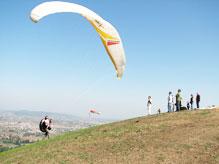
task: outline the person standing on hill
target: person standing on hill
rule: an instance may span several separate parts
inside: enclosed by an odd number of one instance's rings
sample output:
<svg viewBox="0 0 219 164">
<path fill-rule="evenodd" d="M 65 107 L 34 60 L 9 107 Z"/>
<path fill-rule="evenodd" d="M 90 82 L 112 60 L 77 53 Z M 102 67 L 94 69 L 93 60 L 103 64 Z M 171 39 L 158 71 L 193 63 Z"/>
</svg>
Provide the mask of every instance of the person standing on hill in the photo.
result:
<svg viewBox="0 0 219 164">
<path fill-rule="evenodd" d="M 199 107 L 200 103 L 201 98 L 199 93 L 197 93 L 196 100 L 197 109 L 199 109 L 200 105 Z"/>
<path fill-rule="evenodd" d="M 152 101 L 152 97 L 150 96 L 148 96 L 147 105 L 148 115 L 151 115 Z"/>
<path fill-rule="evenodd" d="M 172 92 L 170 90 L 168 97 L 168 112 L 172 112 L 173 110 L 173 99 Z"/>
<path fill-rule="evenodd" d="M 178 91 L 176 95 L 176 110 L 177 112 L 180 111 L 182 98 L 181 95 L 181 91 L 179 88 Z"/>
<path fill-rule="evenodd" d="M 192 93 L 190 99 L 190 104 L 191 110 L 193 110 L 193 106 L 194 98 Z"/>
</svg>

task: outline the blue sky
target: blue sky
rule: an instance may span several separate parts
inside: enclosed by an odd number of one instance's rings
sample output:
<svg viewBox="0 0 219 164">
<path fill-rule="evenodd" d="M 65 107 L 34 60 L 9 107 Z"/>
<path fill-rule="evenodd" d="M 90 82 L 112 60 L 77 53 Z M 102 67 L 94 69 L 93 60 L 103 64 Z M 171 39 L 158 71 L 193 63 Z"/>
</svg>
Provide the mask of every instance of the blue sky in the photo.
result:
<svg viewBox="0 0 219 164">
<path fill-rule="evenodd" d="M 188 100 L 191 93 L 199 92 L 202 98 L 201 107 L 214 104 L 218 105 L 219 87 L 218 65 L 219 59 L 219 1 L 215 0 L 152 0 L 121 1 L 113 0 L 109 1 L 97 0 L 84 1 L 80 0 L 67 0 L 65 1 L 81 4 L 91 9 L 113 24 L 119 31 L 125 47 L 127 62 L 127 66 L 122 80 L 117 80 L 114 69 L 97 34 L 91 25 L 83 18 L 76 14 L 62 14 L 52 15 L 35 24 L 30 21 L 29 14 L 32 8 L 44 1 L 40 0 L 9 0 L 0 2 L 0 17 L 1 21 L 0 34 L 0 110 L 40 110 L 65 113 L 86 117 L 89 109 L 94 108 L 102 113 L 102 117 L 109 118 L 128 118 L 146 115 L 146 99 L 149 94 L 153 97 L 153 111 L 156 112 L 158 108 L 166 112 L 167 93 L 172 90 L 175 94 L 178 88 L 182 89 L 184 104 Z"/>
</svg>

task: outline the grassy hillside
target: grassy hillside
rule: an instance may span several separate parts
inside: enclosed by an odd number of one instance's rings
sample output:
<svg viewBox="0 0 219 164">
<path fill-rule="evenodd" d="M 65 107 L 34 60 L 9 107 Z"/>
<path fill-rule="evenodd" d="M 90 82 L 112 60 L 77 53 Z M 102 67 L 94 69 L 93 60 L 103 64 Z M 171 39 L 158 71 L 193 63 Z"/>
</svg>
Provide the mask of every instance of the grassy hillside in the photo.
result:
<svg viewBox="0 0 219 164">
<path fill-rule="evenodd" d="M 0 153 L 0 163 L 76 163 L 107 163 L 111 164 L 116 163 L 128 163 L 132 164 L 139 163 L 191 163 L 203 164 L 210 163 L 219 163 L 219 110 L 202 110 L 200 111 L 195 111 L 165 114 L 147 117 L 138 118 L 121 122 L 104 125 L 69 133 L 33 144 L 14 149 L 6 152 Z"/>
</svg>

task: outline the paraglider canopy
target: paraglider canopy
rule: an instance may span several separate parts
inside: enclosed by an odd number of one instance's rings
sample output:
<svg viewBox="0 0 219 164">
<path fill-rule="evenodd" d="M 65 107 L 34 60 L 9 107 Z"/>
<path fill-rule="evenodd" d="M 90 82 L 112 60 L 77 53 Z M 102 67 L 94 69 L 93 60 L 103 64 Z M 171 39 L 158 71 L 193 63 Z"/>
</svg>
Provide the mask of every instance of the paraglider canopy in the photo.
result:
<svg viewBox="0 0 219 164">
<path fill-rule="evenodd" d="M 91 113 L 100 115 L 100 112 L 98 112 L 94 109 L 92 109 L 88 112 Z"/>
<path fill-rule="evenodd" d="M 50 2 L 46 2 L 39 5 L 34 8 L 31 12 L 30 16 L 33 22 L 37 22 L 44 17 L 45 17 L 51 14 L 61 13 L 66 12 L 77 13 L 81 15 L 87 19 L 95 29 L 99 35 L 106 50 L 115 68 L 117 75 L 119 79 L 121 78 L 125 69 L 126 62 L 124 50 L 121 38 L 120 37 L 118 32 L 114 26 L 102 18 L 94 12 L 83 6 L 77 4 L 65 2 L 56 1 L 52 1 Z"/>
</svg>

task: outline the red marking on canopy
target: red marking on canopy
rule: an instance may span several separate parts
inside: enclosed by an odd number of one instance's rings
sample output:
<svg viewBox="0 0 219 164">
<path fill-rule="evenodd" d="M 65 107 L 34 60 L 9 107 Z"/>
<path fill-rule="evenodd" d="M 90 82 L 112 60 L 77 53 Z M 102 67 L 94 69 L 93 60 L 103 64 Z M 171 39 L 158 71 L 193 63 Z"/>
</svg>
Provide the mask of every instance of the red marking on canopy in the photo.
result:
<svg viewBox="0 0 219 164">
<path fill-rule="evenodd" d="M 117 41 L 114 41 L 110 40 L 108 41 L 107 42 L 107 46 L 116 45 L 114 44 L 119 44 L 121 42 Z"/>
</svg>

